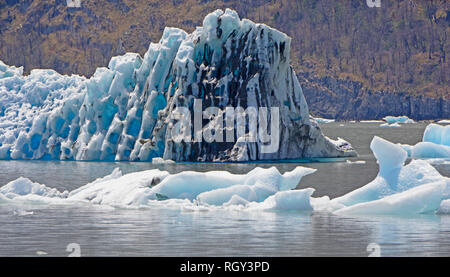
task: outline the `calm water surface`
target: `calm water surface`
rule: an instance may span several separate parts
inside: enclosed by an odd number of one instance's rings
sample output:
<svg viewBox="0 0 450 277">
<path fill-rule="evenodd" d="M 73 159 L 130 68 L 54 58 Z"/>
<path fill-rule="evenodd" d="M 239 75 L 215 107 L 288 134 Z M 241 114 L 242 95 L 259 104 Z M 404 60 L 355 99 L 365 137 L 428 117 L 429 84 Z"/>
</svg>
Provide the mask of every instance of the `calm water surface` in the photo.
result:
<svg viewBox="0 0 450 277">
<path fill-rule="evenodd" d="M 86 256 L 289 256 L 368 256 L 367 247 L 370 242 L 380 244 L 381 256 L 450 256 L 450 216 L 423 215 L 412 218 L 390 217 L 346 218 L 325 213 L 217 211 L 201 212 L 188 212 L 159 208 L 132 210 L 90 206 L 64 206 L 20 207 L 33 214 L 17 216 L 17 208 L 0 204 L 0 256 L 35 256 L 40 250 L 52 256 L 67 256 L 66 247 L 69 243 L 78 243 L 81 247 L 81 255 Z M 334 123 L 321 125 L 324 133 L 333 138 L 341 137 L 349 141 L 360 155 L 352 160 L 365 160 L 366 164 L 349 164 L 345 161 L 329 163 L 307 163 L 213 164 L 187 163 L 171 165 L 154 165 L 148 163 L 58 162 L 28 161 L 0 161 L 0 186 L 21 176 L 60 190 L 72 190 L 100 177 L 110 174 L 114 168 L 119 167 L 125 173 L 157 168 L 174 173 L 186 170 L 206 171 L 213 170 L 226 170 L 236 173 L 246 173 L 257 166 L 264 167 L 276 166 L 282 173 L 299 166 L 317 168 L 317 172 L 302 179 L 298 188 L 312 187 L 316 189 L 314 196 L 339 196 L 366 184 L 376 176 L 378 167 L 368 145 L 375 134 L 394 142 L 414 144 L 420 141 L 426 124 L 421 123 L 404 125 L 400 128 L 379 128 L 379 124 L 357 123 Z M 435 166 L 444 176 L 450 176 L 450 165 Z"/>
</svg>

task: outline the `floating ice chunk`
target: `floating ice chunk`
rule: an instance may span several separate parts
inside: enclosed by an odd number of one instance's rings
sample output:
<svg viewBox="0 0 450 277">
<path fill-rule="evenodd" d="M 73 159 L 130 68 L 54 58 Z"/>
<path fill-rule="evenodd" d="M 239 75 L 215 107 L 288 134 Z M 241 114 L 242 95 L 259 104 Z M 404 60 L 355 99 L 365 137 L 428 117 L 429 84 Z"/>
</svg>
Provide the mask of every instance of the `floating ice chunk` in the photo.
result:
<svg viewBox="0 0 450 277">
<path fill-rule="evenodd" d="M 176 198 L 193 200 L 200 194 L 207 191 L 211 191 L 243 183 L 245 179 L 245 175 L 235 175 L 225 171 L 196 172 L 192 171 L 185 171 L 181 173 L 170 175 L 151 191 L 156 200 L 156 194 L 163 195 L 169 198 Z"/>
<path fill-rule="evenodd" d="M 360 123 L 382 123 L 385 121 L 379 120 L 361 120 Z"/>
<path fill-rule="evenodd" d="M 314 211 L 332 212 L 345 207 L 346 206 L 342 204 L 337 202 L 331 201 L 329 197 L 327 196 L 317 198 L 311 197 L 310 201 Z"/>
<path fill-rule="evenodd" d="M 435 124 L 429 124 L 426 128 L 424 132 L 423 138 L 423 142 L 420 142 L 413 146 L 409 145 L 402 145 L 400 146 L 408 152 L 409 157 L 416 159 L 450 159 L 450 125 L 444 126 L 439 125 Z"/>
<path fill-rule="evenodd" d="M 0 188 L 0 202 L 7 202 L 18 199 L 22 201 L 38 201 L 46 203 L 55 203 L 55 199 L 65 200 L 67 203 L 88 202 L 95 204 L 124 207 L 125 206 L 134 207 L 149 206 L 160 201 L 177 205 L 186 205 L 186 200 L 191 204 L 195 203 L 210 205 L 231 205 L 240 204 L 245 205 L 250 201 L 261 202 L 280 191 L 287 191 L 296 187 L 303 176 L 312 173 L 315 169 L 299 167 L 289 172 L 282 174 L 274 167 L 267 169 L 257 168 L 246 174 L 232 174 L 224 171 L 198 172 L 189 171 L 171 175 L 167 172 L 156 169 L 122 175 L 121 171 L 117 168 L 110 175 L 100 178 L 69 193 L 67 191 L 62 193 L 54 189 L 39 184 L 33 183 L 29 179 L 20 178 Z"/>
<path fill-rule="evenodd" d="M 445 120 L 441 120 L 436 123 L 440 124 L 450 124 L 450 119 L 443 119 Z"/>
<path fill-rule="evenodd" d="M 370 183 L 343 196 L 330 200 L 334 204 L 338 203 L 348 207 L 355 204 L 377 200 L 387 196 L 402 192 L 411 188 L 422 185 L 446 180 L 446 178 L 440 175 L 436 169 L 424 161 L 418 160 L 414 160 L 404 167 L 404 163 L 407 157 L 407 152 L 400 146 L 389 142 L 378 137 L 374 137 L 370 146 L 378 162 L 380 168 L 378 176 Z"/>
<path fill-rule="evenodd" d="M 388 124 L 390 123 L 383 123 L 385 124 L 381 124 L 380 127 L 400 127 L 402 126 L 398 123 Z"/>
<path fill-rule="evenodd" d="M 46 197 L 55 197 L 64 198 L 68 196 L 68 191 L 60 192 L 56 189 L 47 187 L 43 185 L 37 183 L 33 183 L 33 182 L 26 178 L 21 177 L 11 182 L 0 188 L 0 194 L 1 194 L 10 199 L 20 196 L 29 195 L 31 194 Z"/>
<path fill-rule="evenodd" d="M 415 187 L 405 191 L 384 197 L 384 198 L 372 201 L 360 203 L 337 210 L 335 213 L 339 215 L 359 215 L 382 214 L 387 214 L 391 215 L 395 214 L 399 215 L 404 214 L 418 214 L 432 212 L 436 211 L 439 207 L 446 187 L 446 181 L 440 181 Z"/>
<path fill-rule="evenodd" d="M 437 144 L 448 146 L 450 146 L 450 125 L 444 126 L 439 125 L 435 124 L 429 124 L 426 128 L 424 132 L 423 138 L 423 142 L 431 142 Z"/>
<path fill-rule="evenodd" d="M 415 123 L 414 120 L 411 119 L 406 116 L 396 116 L 398 117 L 392 116 L 387 116 L 382 119 L 386 121 L 386 122 L 390 124 L 397 123 Z"/>
<path fill-rule="evenodd" d="M 21 209 L 17 209 L 13 211 L 13 215 L 18 216 L 24 216 L 33 215 L 34 213 L 33 211 L 29 211 Z"/>
<path fill-rule="evenodd" d="M 313 118 L 316 122 L 321 123 L 331 123 L 335 122 L 335 119 L 331 119 L 319 118 Z"/>
<path fill-rule="evenodd" d="M 436 211 L 441 206 L 440 212 L 448 212 L 447 201 L 441 203 L 441 199 L 450 199 L 450 179 L 442 176 L 427 162 L 415 159 L 405 166 L 407 152 L 399 145 L 394 144 L 375 136 L 370 146 L 378 162 L 380 168 L 378 176 L 368 184 L 343 196 L 330 200 L 329 197 L 313 198 L 314 189 L 292 190 L 296 187 L 303 176 L 313 173 L 315 169 L 300 167 L 282 174 L 274 167 L 266 169 L 256 168 L 246 174 L 234 174 L 223 171 L 199 172 L 186 171 L 176 174 L 171 174 L 157 169 L 123 175 L 118 167 L 111 174 L 70 192 L 61 192 L 36 183 L 24 178 L 20 178 L 0 188 L 0 203 L 10 203 L 17 200 L 26 202 L 39 201 L 46 203 L 53 203 L 57 200 L 64 203 L 89 203 L 124 207 L 137 207 L 159 205 L 166 207 L 175 207 L 194 212 L 229 207 L 240 209 L 259 210 L 334 211 L 338 214 L 390 214 L 423 213 Z"/>
<path fill-rule="evenodd" d="M 312 173 L 314 169 L 299 167 L 292 171 L 281 175 L 275 167 L 267 169 L 257 168 L 244 175 L 234 174 L 219 171 L 203 172 L 196 172 L 188 171 L 171 175 L 166 171 L 152 170 L 128 174 L 124 176 L 115 178 L 108 176 L 71 192 L 69 196 L 70 200 L 86 200 L 95 204 L 124 205 L 132 205 L 136 206 L 147 205 L 149 200 L 157 200 L 178 198 L 179 199 L 198 200 L 199 203 L 213 205 L 221 205 L 231 201 L 234 196 L 238 196 L 247 201 L 261 201 L 281 190 L 288 190 L 296 187 L 302 176 Z"/>
<path fill-rule="evenodd" d="M 341 149 L 345 151 L 346 150 L 353 150 L 353 148 L 350 143 L 343 139 L 339 137 L 335 140 L 332 139 L 328 137 L 325 138 L 332 143 L 336 148 Z"/>
<path fill-rule="evenodd" d="M 366 164 L 366 161 L 360 160 L 356 161 L 346 160 L 346 163 L 351 164 Z"/>
<path fill-rule="evenodd" d="M 244 175 L 230 173 L 225 171 L 197 172 L 188 171 L 168 176 L 158 185 L 152 189 L 152 195 L 164 195 L 170 198 L 177 198 L 193 200 L 196 199 L 201 203 L 212 205 L 221 205 L 231 200 L 235 194 L 246 200 L 260 202 L 279 191 L 294 189 L 298 184 L 303 176 L 310 174 L 317 170 L 314 169 L 299 167 L 282 175 L 274 166 L 268 169 L 257 168 Z"/>
<path fill-rule="evenodd" d="M 161 171 L 156 169 L 132 173 L 122 176 L 120 172 L 116 169 L 111 175 L 104 177 L 70 192 L 69 197 L 70 200 L 89 201 L 94 204 L 104 204 L 114 206 L 124 206 L 131 205 L 136 206 L 147 205 L 149 200 L 147 196 L 150 192 L 150 188 L 156 185 L 169 175 L 169 173 L 165 171 Z"/>
<path fill-rule="evenodd" d="M 249 209 L 252 210 L 253 209 L 287 211 L 312 211 L 313 209 L 310 199 L 315 190 L 312 188 L 306 188 L 308 189 L 284 191 L 281 191 L 269 197 L 261 203 L 249 203 Z"/>
<path fill-rule="evenodd" d="M 380 170 L 378 176 L 370 183 L 345 195 L 317 205 L 317 209 L 329 210 L 339 214 L 351 215 L 374 214 L 412 214 L 433 212 L 438 209 L 442 199 L 446 199 L 450 197 L 450 179 L 441 176 L 437 170 L 426 162 L 421 160 L 414 160 L 409 164 L 404 166 L 407 152 L 399 145 L 393 144 L 381 138 L 374 137 L 371 144 L 371 148 L 379 164 Z"/>
<path fill-rule="evenodd" d="M 263 200 L 277 192 L 271 186 L 259 185 L 250 186 L 248 185 L 235 185 L 230 187 L 224 188 L 219 188 L 214 190 L 208 191 L 201 193 L 197 196 L 199 203 L 219 206 L 230 201 L 234 196 L 238 196 L 242 199 L 244 199 L 250 202 L 258 202 Z"/>
<path fill-rule="evenodd" d="M 450 147 L 448 146 L 436 144 L 429 142 L 420 142 L 414 146 L 410 148 L 409 155 L 411 158 L 418 159 L 427 159 L 446 158 L 450 159 Z"/>
<path fill-rule="evenodd" d="M 395 179 L 394 175 L 398 174 L 398 170 L 402 168 L 406 160 L 407 156 L 407 152 L 397 145 L 390 142 L 379 137 L 375 136 L 371 142 L 370 147 L 374 154 L 376 158 L 380 168 L 379 173 L 380 176 L 390 179 Z"/>
<path fill-rule="evenodd" d="M 152 164 L 172 164 L 176 162 L 172 160 L 166 160 L 162 158 L 156 157 L 154 158 L 152 158 Z"/>
</svg>

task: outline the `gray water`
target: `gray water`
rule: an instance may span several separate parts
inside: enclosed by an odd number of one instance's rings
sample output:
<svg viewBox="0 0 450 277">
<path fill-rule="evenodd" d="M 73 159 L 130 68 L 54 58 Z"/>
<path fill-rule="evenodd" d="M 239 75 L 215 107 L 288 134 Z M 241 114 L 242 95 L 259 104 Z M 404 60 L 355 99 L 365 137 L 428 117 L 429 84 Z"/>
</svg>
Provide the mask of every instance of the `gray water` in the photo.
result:
<svg viewBox="0 0 450 277">
<path fill-rule="evenodd" d="M 450 256 L 450 216 L 426 215 L 411 217 L 365 217 L 352 218 L 340 217 L 326 213 L 221 211 L 187 212 L 158 208 L 135 210 L 119 209 L 91 206 L 59 206 L 21 207 L 32 214 L 17 215 L 17 207 L 0 205 L 0 256 L 35 256 L 42 251 L 51 256 L 65 256 L 69 254 L 66 250 L 67 244 L 74 243 L 80 244 L 81 256 L 368 256 L 367 246 L 371 243 L 379 244 L 382 256 Z M 394 142 L 414 144 L 420 141 L 426 124 L 422 123 L 404 125 L 400 128 L 380 128 L 378 124 L 356 123 L 332 123 L 322 125 L 323 132 L 332 138 L 341 137 L 349 141 L 359 153 L 358 157 L 350 160 L 365 160 L 366 164 L 348 164 L 345 160 L 331 163 L 281 163 L 212 164 L 190 163 L 159 165 L 148 163 L 59 162 L 53 161 L 0 161 L 0 186 L 21 176 L 60 190 L 72 190 L 98 178 L 110 174 L 117 166 L 125 173 L 157 168 L 174 173 L 186 170 L 204 171 L 215 170 L 225 170 L 235 173 L 246 173 L 256 167 L 268 167 L 275 166 L 282 172 L 301 166 L 316 168 L 317 172 L 302 179 L 298 188 L 313 187 L 317 190 L 314 195 L 336 197 L 360 187 L 374 179 L 379 169 L 368 145 L 375 134 Z M 444 176 L 450 176 L 450 165 L 435 166 Z"/>
</svg>

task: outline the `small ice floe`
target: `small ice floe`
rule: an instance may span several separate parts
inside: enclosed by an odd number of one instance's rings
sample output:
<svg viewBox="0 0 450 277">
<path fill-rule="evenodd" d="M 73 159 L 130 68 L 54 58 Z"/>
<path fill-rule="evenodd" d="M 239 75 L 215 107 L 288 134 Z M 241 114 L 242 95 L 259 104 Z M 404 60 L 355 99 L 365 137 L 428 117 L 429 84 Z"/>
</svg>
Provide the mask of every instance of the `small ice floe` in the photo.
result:
<svg viewBox="0 0 450 277">
<path fill-rule="evenodd" d="M 434 168 L 424 161 L 418 160 L 413 160 L 406 166 L 407 152 L 400 146 L 375 136 L 370 145 L 379 165 L 379 172 L 377 177 L 373 181 L 362 187 L 337 198 L 332 199 L 324 208 L 332 209 L 336 214 L 341 215 L 393 214 L 397 215 L 431 213 L 436 212 L 439 208 L 442 200 L 450 198 L 450 179 L 443 176 Z"/>
<path fill-rule="evenodd" d="M 415 121 L 406 116 L 387 116 L 383 118 L 384 121 L 390 124 L 399 123 L 415 123 Z"/>
<path fill-rule="evenodd" d="M 450 159 L 450 125 L 443 126 L 436 124 L 429 124 L 425 129 L 422 141 L 414 145 L 400 145 L 407 152 L 409 157 L 415 159 Z"/>
<path fill-rule="evenodd" d="M 361 120 L 360 123 L 382 123 L 385 121 L 379 120 Z"/>
<path fill-rule="evenodd" d="M 444 119 L 446 120 L 441 120 L 436 123 L 440 124 L 450 124 L 450 119 Z"/>
<path fill-rule="evenodd" d="M 44 251 L 36 251 L 36 254 L 40 256 L 48 255 L 48 253 Z"/>
<path fill-rule="evenodd" d="M 262 202 L 271 196 L 283 191 L 288 193 L 279 195 L 271 200 L 278 203 L 282 199 L 292 199 L 287 195 L 291 193 L 294 198 L 304 198 L 292 190 L 296 188 L 303 176 L 313 173 L 315 169 L 298 166 L 291 171 L 281 174 L 276 167 L 266 168 L 256 168 L 246 174 L 235 174 L 225 171 L 217 171 L 203 172 L 185 171 L 175 174 L 156 169 L 122 175 L 116 169 L 112 174 L 96 180 L 70 192 L 66 198 L 62 198 L 57 192 L 40 195 L 41 191 L 26 190 L 26 193 L 19 189 L 14 191 L 10 183 L 0 189 L 0 197 L 3 191 L 7 193 L 9 201 L 30 204 L 35 202 L 53 204 L 55 201 L 74 204 L 78 203 L 83 204 L 88 203 L 100 205 L 108 205 L 114 207 L 131 207 L 160 206 L 181 208 L 186 211 L 202 211 L 209 210 L 208 206 L 241 205 L 245 206 L 249 202 Z M 281 204 L 274 205 L 270 207 L 288 207 Z M 293 207 L 296 205 L 287 205 Z"/>
<path fill-rule="evenodd" d="M 328 140 L 332 143 L 339 149 L 341 149 L 345 151 L 353 151 L 353 148 L 350 143 L 343 139 L 339 137 L 335 140 L 332 139 L 327 137 Z"/>
<path fill-rule="evenodd" d="M 346 160 L 346 163 L 349 164 L 366 164 L 366 161 L 360 160 L 356 161 Z"/>
<path fill-rule="evenodd" d="M 34 213 L 33 211 L 29 211 L 18 209 L 13 211 L 13 215 L 18 216 L 24 216 L 33 215 Z"/>
<path fill-rule="evenodd" d="M 26 178 L 21 177 L 11 182 L 0 188 L 0 194 L 4 195 L 5 197 L 10 199 L 19 196 L 33 195 L 47 197 L 57 197 L 62 198 L 67 197 L 68 193 L 67 191 L 61 192 L 54 188 L 50 188 L 44 185 L 37 183 L 35 183 L 30 180 Z"/>
<path fill-rule="evenodd" d="M 381 126 L 379 127 L 400 127 L 402 126 L 398 123 L 394 123 L 390 124 L 388 123 L 384 123 L 379 125 Z"/>
<path fill-rule="evenodd" d="M 176 162 L 174 161 L 169 159 L 165 160 L 165 159 L 158 157 L 154 157 L 156 158 L 152 158 L 152 164 L 173 164 Z"/>
<path fill-rule="evenodd" d="M 387 214 L 391 215 L 396 214 L 402 215 L 403 214 L 418 214 L 436 211 L 439 207 L 442 199 L 442 195 L 446 188 L 446 185 L 443 181 L 434 183 L 422 185 L 378 199 L 370 201 L 358 203 L 338 210 L 334 213 L 339 214 L 354 215 Z"/>
<path fill-rule="evenodd" d="M 315 118 L 313 117 L 314 120 L 319 123 L 331 123 L 335 122 L 335 119 L 331 119 L 319 118 Z"/>
</svg>

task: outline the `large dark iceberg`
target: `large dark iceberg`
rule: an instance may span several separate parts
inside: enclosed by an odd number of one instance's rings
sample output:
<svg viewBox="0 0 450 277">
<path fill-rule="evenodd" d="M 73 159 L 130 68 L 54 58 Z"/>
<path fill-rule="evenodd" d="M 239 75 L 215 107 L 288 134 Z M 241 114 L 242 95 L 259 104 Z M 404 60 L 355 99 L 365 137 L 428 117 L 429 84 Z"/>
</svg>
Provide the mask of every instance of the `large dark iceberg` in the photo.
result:
<svg viewBox="0 0 450 277">
<path fill-rule="evenodd" d="M 203 25 L 190 34 L 176 28 L 166 28 L 159 43 L 152 43 L 143 58 L 138 54 L 130 53 L 112 58 L 107 68 L 98 68 L 91 78 L 61 75 L 52 70 L 33 70 L 30 75 L 24 76 L 21 68 L 7 66 L 0 62 L 0 159 L 27 159 L 149 161 L 156 157 L 181 161 L 244 161 L 297 159 L 356 156 L 350 145 L 343 140 L 334 141 L 324 136 L 316 121 L 310 118 L 307 104 L 295 73 L 290 65 L 290 37 L 263 24 L 256 24 L 246 19 L 240 20 L 236 12 L 228 9 L 224 12 L 219 9 L 204 18 Z M 183 140 L 178 139 L 174 134 L 184 134 Z M 234 117 L 228 117 L 232 109 Z"/>
</svg>

